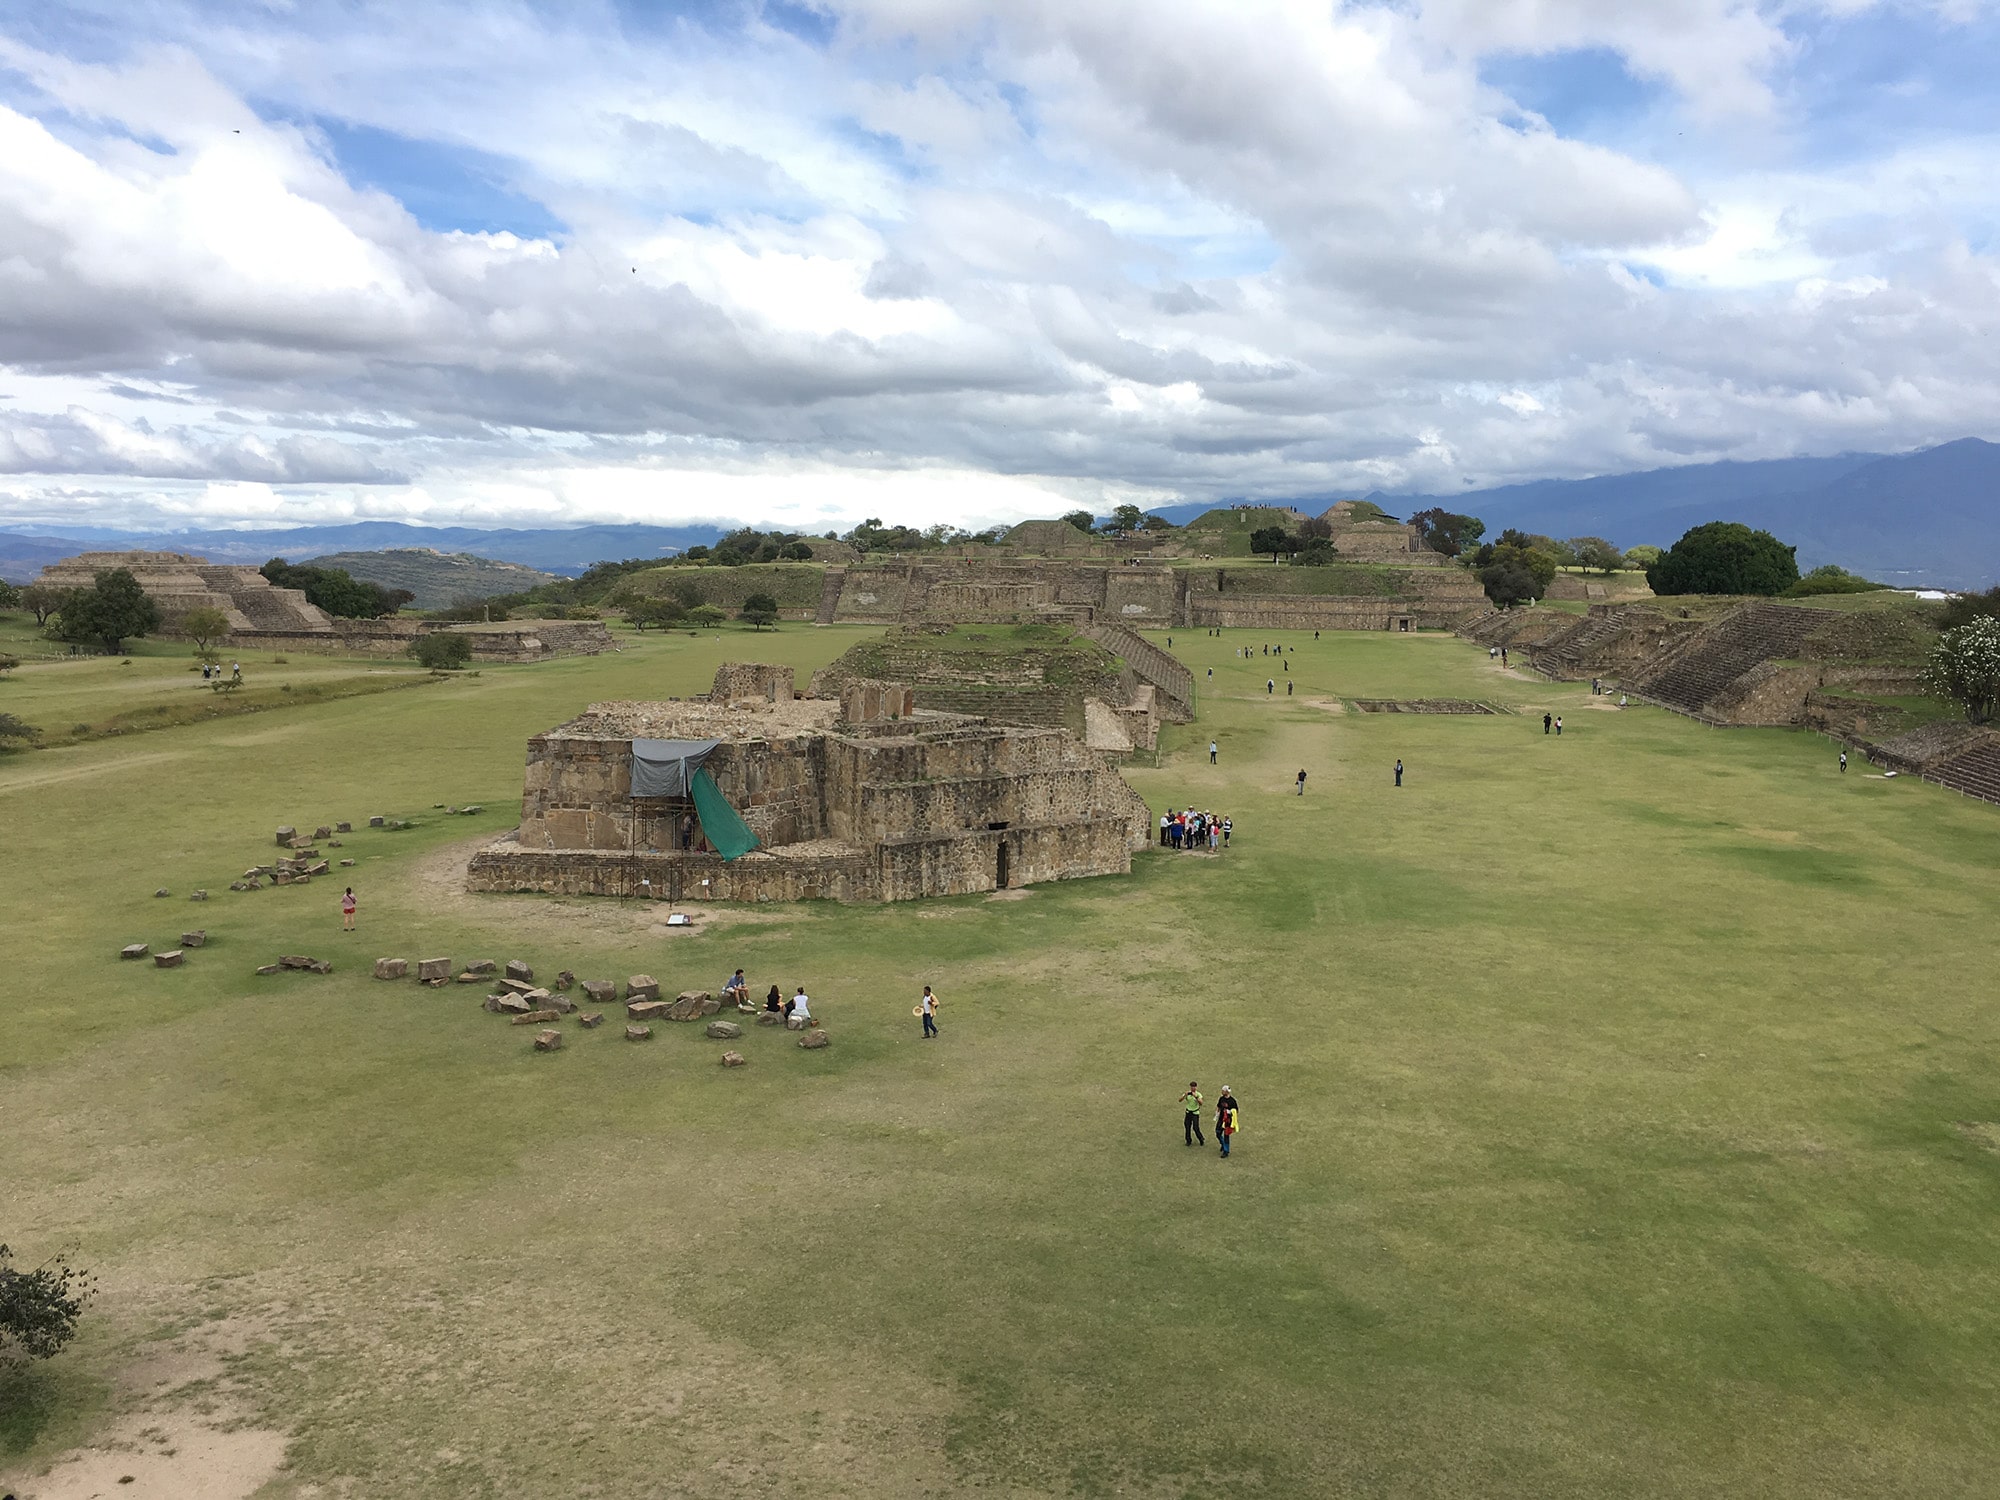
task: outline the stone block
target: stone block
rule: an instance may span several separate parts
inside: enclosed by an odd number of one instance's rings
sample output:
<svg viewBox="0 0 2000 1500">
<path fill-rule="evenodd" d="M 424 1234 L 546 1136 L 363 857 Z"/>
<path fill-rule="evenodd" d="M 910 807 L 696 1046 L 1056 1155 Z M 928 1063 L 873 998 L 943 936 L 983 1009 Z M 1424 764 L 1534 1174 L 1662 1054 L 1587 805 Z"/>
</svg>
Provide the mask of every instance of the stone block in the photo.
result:
<svg viewBox="0 0 2000 1500">
<path fill-rule="evenodd" d="M 280 847 L 288 847 L 297 837 L 296 827 L 284 826 L 276 829 L 275 844 Z"/>
<path fill-rule="evenodd" d="M 334 826 L 335 832 L 342 834 L 350 833 L 352 830 L 351 823 L 347 821 L 339 821 Z"/>
<path fill-rule="evenodd" d="M 461 984 L 481 984 L 486 982 L 486 977 L 475 973 L 469 970 L 464 970 L 456 975 L 455 982 Z"/>
<path fill-rule="evenodd" d="M 286 970 L 326 973 L 331 971 L 331 963 L 304 955 L 281 955 L 279 962 L 280 967 Z"/>
<path fill-rule="evenodd" d="M 372 828 L 382 828 L 385 824 L 385 818 L 379 814 L 368 818 L 368 825 Z"/>
<path fill-rule="evenodd" d="M 536 1008 L 518 995 L 502 995 L 497 997 L 496 1008 L 499 1012 L 517 1016 L 527 1014 Z"/>
<path fill-rule="evenodd" d="M 762 1026 L 779 1026 L 784 1024 L 785 1019 L 779 1012 L 759 1012 L 755 1023 Z"/>
<path fill-rule="evenodd" d="M 145 943 L 138 943 L 124 946 L 120 952 L 120 958 L 124 960 L 134 960 L 141 959 L 147 956 L 150 950 L 149 945 Z"/>
<path fill-rule="evenodd" d="M 551 1009 L 537 1009 L 513 1016 L 511 1024 L 516 1025 L 538 1024 L 558 1020 L 559 1013 Z"/>
<path fill-rule="evenodd" d="M 737 1023 L 717 1020 L 710 1023 L 705 1030 L 705 1034 L 709 1039 L 731 1040 L 740 1038 L 743 1034 L 742 1027 Z"/>
<path fill-rule="evenodd" d="M 563 1039 L 561 1031 L 549 1029 L 539 1032 L 534 1042 L 534 1049 L 541 1052 L 548 1052 L 561 1049 Z"/>
<path fill-rule="evenodd" d="M 181 967 L 183 963 L 183 953 L 179 950 L 168 950 L 153 955 L 156 967 L 164 969 Z"/>
<path fill-rule="evenodd" d="M 284 886 L 292 884 L 295 877 L 287 870 L 280 869 L 274 873 L 272 878 L 275 885 Z"/>
<path fill-rule="evenodd" d="M 587 1029 L 594 1029 L 602 1024 L 605 1016 L 600 1012 L 587 1012 L 579 1014 L 577 1018 L 579 1025 Z"/>
<path fill-rule="evenodd" d="M 496 963 L 488 958 L 469 962 L 466 966 L 466 971 L 479 976 L 492 976 L 496 971 Z"/>
<path fill-rule="evenodd" d="M 338 839 L 330 839 L 325 842 L 327 842 L 327 847 L 334 848 L 344 848 L 344 843 Z"/>
<path fill-rule="evenodd" d="M 537 987 L 518 992 L 521 998 L 534 1007 L 545 1006 L 552 996 L 549 989 Z"/>
<path fill-rule="evenodd" d="M 816 1028 L 807 1032 L 800 1040 L 798 1044 L 801 1048 L 810 1049 L 821 1049 L 830 1045 L 830 1037 L 824 1030 Z"/>
<path fill-rule="evenodd" d="M 526 962 L 515 960 L 508 960 L 505 966 L 505 977 L 511 980 L 531 981 L 534 977 L 533 970 Z"/>
<path fill-rule="evenodd" d="M 424 981 L 449 978 L 451 971 L 451 960 L 447 957 L 419 960 L 418 978 Z"/>
<path fill-rule="evenodd" d="M 315 830 L 313 836 L 316 839 L 326 839 L 331 837 L 334 831 L 331 825 L 320 825 Z"/>
<path fill-rule="evenodd" d="M 539 988 L 530 981 L 524 980 L 503 978 L 496 982 L 496 987 L 506 992 L 516 994 L 527 994 L 535 991 Z"/>
<path fill-rule="evenodd" d="M 666 1018 L 678 1021 L 691 1021 L 715 1014 L 721 1009 L 721 1001 L 710 992 L 682 992 L 671 1005 Z"/>
<path fill-rule="evenodd" d="M 197 889 L 190 894 L 189 901 L 204 902 L 209 899 L 209 892 L 205 889 Z"/>
<path fill-rule="evenodd" d="M 501 1013 L 501 1002 L 505 997 L 499 994 L 489 993 L 482 1003 L 482 1008 L 489 1013 Z"/>
<path fill-rule="evenodd" d="M 628 1017 L 637 1020 L 647 1020 L 661 1018 L 670 1008 L 670 1003 L 654 999 L 630 1001 L 627 1004 Z"/>
<path fill-rule="evenodd" d="M 377 980 L 393 980 L 405 978 L 408 973 L 408 960 L 399 958 L 379 958 L 374 962 L 373 975 Z"/>
<path fill-rule="evenodd" d="M 205 929 L 198 929 L 181 933 L 180 945 L 183 949 L 204 947 L 206 938 Z"/>
<path fill-rule="evenodd" d="M 614 982 L 606 980 L 584 980 L 581 986 L 587 1002 L 595 1004 L 613 1004 L 616 999 L 616 987 Z"/>
<path fill-rule="evenodd" d="M 575 1012 L 577 1008 L 576 1002 L 567 995 L 558 993 L 550 996 L 545 1007 L 561 1014 L 569 1014 Z"/>
<path fill-rule="evenodd" d="M 316 876 L 329 874 L 331 866 L 327 860 L 318 860 L 309 866 L 304 873 L 308 876 Z"/>
<path fill-rule="evenodd" d="M 346 868 L 350 868 L 355 866 L 356 861 L 350 857 L 339 861 L 341 867 Z"/>
<path fill-rule="evenodd" d="M 167 888 L 157 888 L 154 894 L 155 898 L 165 898 L 170 897 L 171 893 Z"/>
<path fill-rule="evenodd" d="M 807 1023 L 804 1019 L 787 1015 L 785 1019 L 785 1024 L 788 1030 L 802 1031 L 806 1029 Z"/>
<path fill-rule="evenodd" d="M 740 1052 L 733 1051 L 726 1051 L 721 1055 L 720 1064 L 725 1067 L 741 1067 L 748 1061 Z"/>
<path fill-rule="evenodd" d="M 254 972 L 260 976 L 274 975 L 281 972 L 281 966 L 277 964 L 257 966 Z"/>
<path fill-rule="evenodd" d="M 635 974 L 628 977 L 626 992 L 626 1000 L 656 1000 L 659 995 L 659 984 L 652 976 L 644 974 Z"/>
<path fill-rule="evenodd" d="M 565 969 L 558 972 L 555 982 L 554 988 L 559 991 L 566 991 L 572 988 L 576 982 L 574 972 Z"/>
<path fill-rule="evenodd" d="M 629 1041 L 640 1041 L 648 1039 L 652 1036 L 652 1031 L 649 1026 L 629 1024 L 625 1029 L 625 1039 Z"/>
</svg>

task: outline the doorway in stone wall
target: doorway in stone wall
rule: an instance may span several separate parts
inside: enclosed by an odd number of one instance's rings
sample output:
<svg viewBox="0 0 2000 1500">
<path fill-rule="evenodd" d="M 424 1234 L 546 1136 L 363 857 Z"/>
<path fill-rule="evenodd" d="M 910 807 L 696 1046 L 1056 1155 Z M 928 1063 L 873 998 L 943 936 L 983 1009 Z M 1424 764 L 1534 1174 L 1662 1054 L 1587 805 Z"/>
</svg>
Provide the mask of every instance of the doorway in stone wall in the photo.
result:
<svg viewBox="0 0 2000 1500">
<path fill-rule="evenodd" d="M 996 890 L 1009 888 L 1010 872 L 1010 854 L 1008 840 L 1004 836 L 997 840 L 996 869 Z M 1008 826 L 1006 822 L 988 823 L 988 830 L 1004 833 Z"/>
</svg>

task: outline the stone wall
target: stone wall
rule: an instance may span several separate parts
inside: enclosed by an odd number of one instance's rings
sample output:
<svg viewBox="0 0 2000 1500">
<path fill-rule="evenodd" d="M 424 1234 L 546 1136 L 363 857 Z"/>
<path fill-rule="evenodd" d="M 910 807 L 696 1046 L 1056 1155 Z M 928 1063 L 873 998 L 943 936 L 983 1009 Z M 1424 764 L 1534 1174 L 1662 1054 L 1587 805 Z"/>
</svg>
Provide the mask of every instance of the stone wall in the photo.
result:
<svg viewBox="0 0 2000 1500">
<path fill-rule="evenodd" d="M 796 695 L 794 667 L 780 665 L 726 662 L 717 667 L 709 701 L 721 704 L 756 702 L 770 703 L 791 701 Z"/>
</svg>

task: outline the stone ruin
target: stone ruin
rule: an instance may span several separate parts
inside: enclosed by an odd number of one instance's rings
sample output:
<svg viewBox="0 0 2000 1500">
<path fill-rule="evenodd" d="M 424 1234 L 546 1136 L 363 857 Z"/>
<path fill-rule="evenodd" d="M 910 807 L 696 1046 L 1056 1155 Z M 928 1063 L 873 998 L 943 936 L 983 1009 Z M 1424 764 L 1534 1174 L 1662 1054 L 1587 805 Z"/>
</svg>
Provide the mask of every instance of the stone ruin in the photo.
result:
<svg viewBox="0 0 2000 1500">
<path fill-rule="evenodd" d="M 909 689 L 893 683 L 849 681 L 837 697 L 796 697 L 790 668 L 725 663 L 709 699 L 602 703 L 529 741 L 520 827 L 474 856 L 467 871 L 470 890 L 738 901 L 823 899 L 863 902 L 975 893 L 1069 878 L 1130 872 L 1132 853 L 1148 844 L 1151 819 L 1144 802 L 1105 761 L 1064 728 L 999 726 L 974 715 L 916 709 Z M 703 767 L 761 847 L 732 860 L 709 847 L 690 798 L 633 796 L 634 739 L 717 740 Z"/>
</svg>

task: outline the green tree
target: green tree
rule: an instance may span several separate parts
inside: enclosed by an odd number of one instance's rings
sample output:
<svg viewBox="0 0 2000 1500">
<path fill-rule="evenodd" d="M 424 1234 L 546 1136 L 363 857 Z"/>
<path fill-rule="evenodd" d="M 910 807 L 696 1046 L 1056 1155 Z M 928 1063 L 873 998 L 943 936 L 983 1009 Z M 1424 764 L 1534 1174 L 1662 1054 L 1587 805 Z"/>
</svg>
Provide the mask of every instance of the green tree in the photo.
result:
<svg viewBox="0 0 2000 1500">
<path fill-rule="evenodd" d="M 92 588 L 73 590 L 64 598 L 58 615 L 61 638 L 73 642 L 98 644 L 108 653 L 119 653 L 126 638 L 143 636 L 159 628 L 160 612 L 128 569 L 121 568 L 98 572 Z"/>
<path fill-rule="evenodd" d="M 193 642 L 196 656 L 205 661 L 213 659 L 212 648 L 230 629 L 229 617 L 222 611 L 211 606 L 202 606 L 187 612 L 178 622 L 179 631 Z"/>
<path fill-rule="evenodd" d="M 44 584 L 31 584 L 20 591 L 19 600 L 20 606 L 29 610 L 35 615 L 38 628 L 47 626 L 51 616 L 59 612 L 66 591 Z"/>
<path fill-rule="evenodd" d="M 1777 595 L 1799 581 L 1794 549 L 1765 531 L 1755 531 L 1741 523 L 1713 522 L 1689 530 L 1647 570 L 1648 583 L 1656 594 Z"/>
<path fill-rule="evenodd" d="M 1558 565 L 1555 556 L 1542 548 L 1523 544 L 1527 539 L 1521 532 L 1504 532 L 1502 542 L 1479 549 L 1481 583 L 1491 601 L 1503 608 L 1543 597 L 1555 575 Z M 1508 542 L 1509 535 L 1521 540 Z"/>
<path fill-rule="evenodd" d="M 21 592 L 20 588 L 4 579 L 0 579 L 0 610 L 11 611 L 21 607 Z"/>
<path fill-rule="evenodd" d="M 1567 545 L 1578 566 L 1588 571 L 1593 569 L 1609 574 L 1617 570 L 1623 562 L 1623 553 L 1603 537 L 1581 536 L 1568 539 Z"/>
<path fill-rule="evenodd" d="M 1646 570 L 1664 554 L 1664 550 L 1651 544 L 1640 544 L 1625 550 L 1623 565 L 1629 569 Z"/>
<path fill-rule="evenodd" d="M 783 546 L 779 554 L 783 560 L 794 561 L 812 561 L 814 554 L 811 545 L 803 541 L 794 541 Z"/>
<path fill-rule="evenodd" d="M 462 633 L 450 631 L 433 631 L 417 637 L 408 648 L 410 654 L 423 666 L 434 672 L 455 671 L 465 666 L 471 659 L 472 643 L 469 637 Z"/>
<path fill-rule="evenodd" d="M 689 626 L 699 628 L 712 628 L 724 622 L 727 617 L 725 611 L 715 605 L 704 603 L 690 608 L 686 613 L 685 622 Z"/>
<path fill-rule="evenodd" d="M 688 608 L 676 597 L 651 597 L 632 600 L 622 608 L 627 621 L 643 632 L 647 628 L 669 628 L 680 622 L 686 615 Z"/>
<path fill-rule="evenodd" d="M 1272 526 L 1256 528 L 1251 534 L 1250 543 L 1252 552 L 1258 554 L 1270 552 L 1275 563 L 1280 553 L 1288 553 L 1297 550 L 1297 541 L 1281 527 Z"/>
<path fill-rule="evenodd" d="M 1124 532 L 1134 532 L 1141 528 L 1145 520 L 1144 512 L 1136 504 L 1125 503 L 1114 507 L 1110 519 L 1112 529 Z"/>
<path fill-rule="evenodd" d="M 1315 567 L 1329 566 L 1337 561 L 1338 553 L 1333 544 L 1324 537 L 1305 539 L 1305 544 L 1294 560 L 1300 565 Z"/>
<path fill-rule="evenodd" d="M 1945 632 L 1932 652 L 1924 676 L 1928 690 L 1961 704 L 1971 723 L 1982 724 L 1991 721 L 2000 698 L 2000 620 L 1987 615 Z"/>
<path fill-rule="evenodd" d="M 1945 604 L 1939 619 L 1939 628 L 1947 630 L 1967 624 L 1978 618 L 2000 617 L 2000 585 L 1982 592 L 1959 594 Z"/>
<path fill-rule="evenodd" d="M 1296 534 L 1307 548 L 1315 541 L 1330 540 L 1333 534 L 1332 524 L 1323 517 L 1309 517 L 1300 523 Z"/>
<path fill-rule="evenodd" d="M 40 738 L 40 730 L 10 714 L 0 713 L 0 748 L 5 748 L 10 741 L 22 743 L 31 743 Z"/>
<path fill-rule="evenodd" d="M 1088 510 L 1078 510 L 1063 515 L 1060 519 L 1078 530 L 1088 533 L 1092 530 L 1095 524 L 1095 519 Z"/>
<path fill-rule="evenodd" d="M 1433 507 L 1413 514 L 1408 522 L 1418 528 L 1420 541 L 1429 549 L 1448 556 L 1458 556 L 1466 549 L 1476 545 L 1485 532 L 1484 522 L 1476 517 L 1450 512 L 1440 507 Z"/>
<path fill-rule="evenodd" d="M 343 618 L 373 619 L 393 614 L 416 597 L 410 591 L 390 588 L 355 578 L 344 569 L 290 564 L 281 558 L 273 558 L 259 570 L 274 587 L 302 590 L 308 602 L 328 614 Z"/>
<path fill-rule="evenodd" d="M 64 1255 L 58 1255 L 31 1272 L 13 1268 L 11 1248 L 0 1243 L 0 1352 L 35 1359 L 50 1359 L 72 1340 L 86 1301 L 95 1294 L 95 1277 L 70 1265 Z"/>
<path fill-rule="evenodd" d="M 768 628 L 776 623 L 779 613 L 777 601 L 771 594 L 759 593 L 748 596 L 745 600 L 739 617 L 754 628 Z"/>
<path fill-rule="evenodd" d="M 1878 591 L 1888 587 L 1849 572 L 1837 565 L 1827 564 L 1813 569 L 1785 591 L 1786 597 L 1805 597 Z"/>
</svg>

